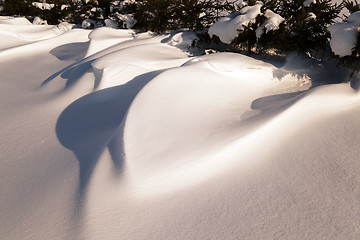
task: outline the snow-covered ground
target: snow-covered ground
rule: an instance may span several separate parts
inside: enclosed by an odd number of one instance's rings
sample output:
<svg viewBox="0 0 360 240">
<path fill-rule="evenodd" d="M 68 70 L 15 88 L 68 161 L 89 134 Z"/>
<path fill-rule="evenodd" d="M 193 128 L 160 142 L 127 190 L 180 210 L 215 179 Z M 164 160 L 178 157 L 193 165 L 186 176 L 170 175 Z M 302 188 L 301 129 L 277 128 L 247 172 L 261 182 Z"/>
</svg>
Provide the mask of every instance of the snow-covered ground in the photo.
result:
<svg viewBox="0 0 360 240">
<path fill-rule="evenodd" d="M 164 35 L 136 34 L 132 31 L 101 28 L 94 30 L 73 29 L 67 23 L 56 26 L 32 25 L 25 20 L 1 18 L 0 23 L 0 162 L 0 239 L 238 239 L 360 239 L 360 93 L 348 83 L 336 84 L 318 84 L 344 79 L 350 74 L 343 69 L 313 70 L 310 63 L 292 54 L 284 64 L 272 64 L 235 53 L 220 53 L 194 57 L 179 49 L 187 46 L 193 34 Z"/>
</svg>

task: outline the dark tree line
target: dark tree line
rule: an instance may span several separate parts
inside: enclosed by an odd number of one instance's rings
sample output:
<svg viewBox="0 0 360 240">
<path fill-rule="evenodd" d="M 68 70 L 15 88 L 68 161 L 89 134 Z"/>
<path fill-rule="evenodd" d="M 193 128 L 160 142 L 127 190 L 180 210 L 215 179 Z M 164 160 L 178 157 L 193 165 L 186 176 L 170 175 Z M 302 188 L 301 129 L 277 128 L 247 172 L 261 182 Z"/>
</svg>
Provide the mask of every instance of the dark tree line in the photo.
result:
<svg viewBox="0 0 360 240">
<path fill-rule="evenodd" d="M 343 6 L 331 3 L 331 0 L 317 0 L 316 3 L 309 6 L 304 6 L 303 0 L 279 1 L 275 0 L 263 0 L 264 5 L 261 10 L 262 14 L 269 10 L 283 17 L 286 20 L 280 24 L 279 29 L 264 34 L 257 40 L 255 30 L 266 21 L 264 14 L 258 16 L 255 22 L 245 27 L 244 31 L 240 33 L 238 37 L 234 40 L 234 44 L 238 44 L 241 48 L 247 48 L 250 52 L 254 47 L 259 51 L 269 49 L 275 49 L 281 51 L 293 51 L 306 52 L 310 50 L 314 50 L 321 49 L 326 47 L 328 38 L 330 38 L 330 34 L 327 27 L 335 22 L 335 19 L 338 17 Z M 253 5 L 257 1 L 251 0 L 248 5 Z"/>
<path fill-rule="evenodd" d="M 92 19 L 99 26 L 105 25 L 105 20 L 110 19 L 118 24 L 118 28 L 132 27 L 141 31 L 166 32 L 170 30 L 185 29 L 197 31 L 202 30 L 202 37 L 210 39 L 206 32 L 209 27 L 226 13 L 238 12 L 243 7 L 256 5 L 257 0 L 244 1 L 244 6 L 237 6 L 237 1 L 233 0 L 138 0 L 134 1 L 94 0 L 46 0 L 46 2 L 55 6 L 49 10 L 43 10 L 33 6 L 32 2 L 41 2 L 41 0 L 2 0 L 5 15 L 24 16 L 30 19 L 37 16 L 45 20 L 50 24 L 55 24 L 64 21 L 80 24 L 86 19 Z M 346 23 L 346 16 L 340 16 L 340 11 L 345 7 L 352 13 L 360 10 L 358 1 L 345 0 L 340 4 L 335 4 L 330 0 L 320 0 L 304 5 L 304 0 L 263 0 L 260 14 L 255 19 L 241 29 L 231 44 L 234 48 L 250 51 L 265 52 L 269 51 L 282 52 L 296 51 L 308 54 L 315 58 L 324 53 L 329 46 L 330 33 L 327 28 L 341 17 Z M 258 38 L 255 31 L 267 21 L 266 14 L 267 10 L 279 15 L 285 19 L 275 30 L 266 32 Z M 360 59 L 360 35 L 359 33 L 357 44 L 350 55 L 340 59 L 343 64 L 354 69 L 360 68 L 358 63 Z M 130 26 L 124 23 L 128 17 L 135 19 L 136 24 Z"/>
<path fill-rule="evenodd" d="M 220 17 L 220 13 L 224 11 L 230 12 L 235 10 L 234 0 L 152 0 L 123 1 L 105 0 L 92 0 L 88 1 L 82 0 L 46 0 L 46 3 L 55 4 L 55 7 L 50 10 L 41 10 L 32 5 L 33 2 L 41 2 L 41 0 L 5 0 L 4 5 L 4 14 L 16 16 L 37 16 L 45 20 L 51 24 L 55 24 L 64 21 L 80 24 L 85 19 L 91 19 L 97 21 L 103 21 L 108 18 L 119 21 L 119 26 L 122 26 L 120 14 L 132 14 L 137 22 L 136 29 L 149 30 L 156 32 L 185 28 L 195 30 L 199 30 L 207 27 Z M 61 6 L 69 6 L 64 9 Z"/>
</svg>

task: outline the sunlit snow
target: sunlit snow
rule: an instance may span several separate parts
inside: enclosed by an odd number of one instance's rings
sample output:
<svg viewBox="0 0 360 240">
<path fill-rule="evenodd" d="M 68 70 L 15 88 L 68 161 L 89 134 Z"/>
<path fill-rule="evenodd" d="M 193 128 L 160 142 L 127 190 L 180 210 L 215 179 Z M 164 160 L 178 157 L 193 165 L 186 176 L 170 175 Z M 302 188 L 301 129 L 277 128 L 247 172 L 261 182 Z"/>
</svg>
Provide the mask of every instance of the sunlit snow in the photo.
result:
<svg viewBox="0 0 360 240">
<path fill-rule="evenodd" d="M 103 27 L 92 30 L 76 28 L 71 24 L 47 25 L 36 25 L 23 18 L 0 17 L 0 122 L 1 126 L 0 159 L 0 239 L 182 239 L 359 239 L 360 213 L 359 185 L 360 181 L 360 97 L 359 90 L 351 83 L 327 84 L 331 82 L 346 82 L 350 72 L 329 63 L 322 68 L 313 67 L 313 61 L 291 53 L 282 63 L 256 59 L 237 53 L 219 53 L 198 56 L 191 53 L 191 48 L 198 39 L 192 32 L 177 32 L 157 35 Z M 253 17 L 244 19 L 239 15 L 228 21 L 236 20 L 236 28 L 247 22 L 252 21 Z M 259 11 L 259 4 L 254 11 L 254 17 Z M 225 43 L 233 36 L 225 36 Z"/>
</svg>

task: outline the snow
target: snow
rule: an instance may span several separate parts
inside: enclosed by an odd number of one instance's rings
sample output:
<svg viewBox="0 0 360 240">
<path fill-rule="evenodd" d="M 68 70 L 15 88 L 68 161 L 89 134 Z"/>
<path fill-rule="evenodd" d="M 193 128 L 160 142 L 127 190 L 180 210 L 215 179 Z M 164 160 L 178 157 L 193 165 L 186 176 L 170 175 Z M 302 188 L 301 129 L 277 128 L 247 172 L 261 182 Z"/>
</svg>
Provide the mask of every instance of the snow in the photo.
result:
<svg viewBox="0 0 360 240">
<path fill-rule="evenodd" d="M 226 17 L 221 18 L 221 19 L 210 27 L 208 32 L 211 37 L 215 35 L 219 37 L 222 42 L 229 44 L 243 31 L 244 27 L 249 25 L 250 23 L 254 23 L 257 16 L 262 14 L 261 12 L 261 8 L 264 4 L 260 1 L 258 1 L 252 6 L 246 6 L 242 8 L 238 11 Z M 265 14 L 266 20 L 263 24 L 256 29 L 256 37 L 259 38 L 264 34 L 264 28 L 266 34 L 270 31 L 274 31 L 279 29 L 279 26 L 285 19 L 279 15 L 270 10 L 266 10 Z M 243 4 L 241 1 L 239 4 Z"/>
<path fill-rule="evenodd" d="M 110 8 L 110 12 L 115 12 L 113 11 L 118 10 L 122 11 L 125 6 L 128 5 L 135 4 L 136 2 L 136 0 L 125 0 L 121 1 L 112 1 L 111 4 Z"/>
<path fill-rule="evenodd" d="M 217 53 L 200 56 L 190 56 L 176 45 L 188 46 L 195 38 L 191 31 L 156 35 L 128 30 L 103 27 L 92 30 L 74 28 L 65 22 L 57 26 L 35 25 L 18 18 L 1 18 L 0 29 L 0 126 L 0 163 L 0 239 L 238 239 L 359 239 L 360 211 L 359 187 L 360 177 L 359 147 L 360 137 L 360 93 L 348 83 L 317 85 L 348 73 L 331 67 L 318 72 L 300 56 L 290 55 L 282 67 L 236 53 Z"/>
<path fill-rule="evenodd" d="M 133 16 L 132 14 L 122 14 L 116 13 L 116 17 L 119 18 L 117 19 L 123 22 L 123 26 L 121 27 L 126 28 L 131 28 L 136 24 L 136 20 Z"/>
<path fill-rule="evenodd" d="M 278 30 L 281 23 L 285 21 L 285 19 L 278 14 L 277 14 L 270 10 L 266 10 L 265 14 L 266 20 L 256 31 L 256 37 L 259 38 L 261 37 L 264 32 L 264 28 L 266 29 L 265 33 L 269 33 L 267 32 L 272 31 Z"/>
<path fill-rule="evenodd" d="M 181 32 L 174 34 L 168 43 L 172 46 L 177 47 L 181 49 L 186 50 L 190 49 L 191 47 L 195 45 L 196 41 L 200 40 L 199 39 L 195 33 L 191 31 L 187 32 Z"/>
<path fill-rule="evenodd" d="M 114 20 L 109 19 L 105 19 L 105 20 L 104 22 L 106 27 L 115 28 L 115 29 L 118 28 L 118 22 Z"/>
<path fill-rule="evenodd" d="M 234 2 L 235 6 L 236 6 L 240 9 L 245 6 L 246 6 L 246 0 L 245 2 L 242 0 L 238 0 Z"/>
<path fill-rule="evenodd" d="M 128 5 L 132 4 L 135 4 L 136 2 L 136 0 L 124 0 L 120 3 L 123 5 L 130 4 Z"/>
<path fill-rule="evenodd" d="M 12 17 L 8 18 L 6 17 L 2 17 L 4 18 L 0 18 L 0 24 L 4 24 L 19 25 L 31 25 L 32 23 L 30 21 L 23 17 L 18 17 L 14 18 Z"/>
<path fill-rule="evenodd" d="M 359 11 L 357 12 L 356 12 L 352 14 L 348 17 L 347 22 L 352 24 L 359 25 L 360 25 L 360 11 Z"/>
<path fill-rule="evenodd" d="M 352 49 L 356 46 L 357 38 L 359 33 L 358 29 L 360 26 L 360 11 L 359 11 L 352 14 L 348 17 L 347 22 L 336 23 L 328 27 L 329 32 L 330 30 L 331 36 L 330 45 L 333 52 L 337 55 L 341 57 L 347 56 L 351 55 Z"/>
<path fill-rule="evenodd" d="M 82 21 L 81 27 L 84 29 L 90 29 L 98 27 L 102 26 L 101 25 L 99 22 L 92 19 L 86 19 Z"/>
<path fill-rule="evenodd" d="M 307 21 L 316 20 L 317 17 L 314 13 L 310 12 L 309 12 L 305 20 Z"/>
<path fill-rule="evenodd" d="M 43 20 L 39 17 L 35 17 L 33 20 L 32 24 L 39 25 L 47 25 L 47 21 L 45 20 Z"/>
<path fill-rule="evenodd" d="M 308 7 L 312 4 L 316 4 L 316 0 L 305 0 L 303 3 L 304 7 Z"/>
<path fill-rule="evenodd" d="M 264 4 L 260 1 L 258 1 L 252 6 L 248 6 L 244 7 L 239 11 L 232 14 L 226 17 L 221 18 L 221 19 L 212 25 L 209 29 L 208 33 L 211 37 L 215 35 L 219 37 L 222 42 L 229 44 L 233 41 L 244 28 L 244 26 L 248 26 L 249 24 L 254 22 L 256 17 L 261 13 L 261 8 Z"/>
<path fill-rule="evenodd" d="M 70 7 L 70 5 L 66 5 L 65 4 L 61 5 L 61 9 L 60 7 L 61 11 L 65 10 Z"/>
<path fill-rule="evenodd" d="M 50 10 L 55 7 L 55 4 L 42 3 L 38 2 L 32 2 L 32 5 L 42 10 Z"/>
</svg>

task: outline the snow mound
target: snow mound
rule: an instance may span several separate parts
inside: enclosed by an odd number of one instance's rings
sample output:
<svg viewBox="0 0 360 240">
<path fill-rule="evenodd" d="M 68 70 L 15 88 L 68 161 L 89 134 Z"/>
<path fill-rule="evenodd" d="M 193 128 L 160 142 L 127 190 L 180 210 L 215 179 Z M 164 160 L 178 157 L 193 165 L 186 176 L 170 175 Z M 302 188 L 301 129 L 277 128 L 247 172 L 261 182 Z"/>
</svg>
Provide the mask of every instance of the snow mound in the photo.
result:
<svg viewBox="0 0 360 240">
<path fill-rule="evenodd" d="M 114 20 L 109 19 L 105 19 L 105 20 L 104 22 L 106 27 L 113 28 L 117 29 L 118 27 L 118 22 Z"/>
<path fill-rule="evenodd" d="M 259 38 L 261 37 L 264 32 L 264 28 L 265 29 L 265 33 L 269 33 L 267 32 L 272 31 L 278 30 L 281 23 L 285 21 L 285 19 L 278 14 L 277 14 L 270 10 L 266 10 L 265 14 L 266 20 L 256 31 L 256 37 Z"/>
<path fill-rule="evenodd" d="M 177 49 L 163 44 L 155 43 L 153 44 L 143 45 L 141 44 L 122 48 L 120 43 L 117 47 L 119 49 L 105 55 L 105 56 L 98 58 L 90 64 L 95 71 L 95 75 L 101 84 L 100 83 L 100 88 L 108 87 L 126 83 L 137 76 L 143 74 L 150 72 L 174 67 L 178 66 L 188 60 L 188 58 L 186 54 Z"/>
<path fill-rule="evenodd" d="M 358 29 L 360 26 L 360 11 L 359 11 L 352 14 L 348 17 L 347 22 L 341 23 L 336 23 L 328 27 L 329 32 L 330 30 L 331 36 L 330 45 L 333 52 L 337 55 L 341 57 L 347 56 L 351 55 L 353 49 L 356 45 L 357 37 L 359 33 Z"/>
<path fill-rule="evenodd" d="M 39 43 L 37 42 L 49 39 L 53 39 L 71 30 L 74 24 L 65 23 L 61 23 L 56 26 L 44 25 L 38 25 L 32 24 L 26 19 L 11 18 L 5 23 L 0 25 L 0 36 L 2 44 L 0 44 L 0 50 L 5 49 L 12 51 L 17 47 L 24 46 L 28 44 Z"/>
<path fill-rule="evenodd" d="M 126 29 L 126 28 L 130 29 L 136 24 L 136 20 L 132 14 L 121 14 L 117 13 L 116 15 L 117 19 L 121 21 L 122 23 L 122 27 Z"/>
<path fill-rule="evenodd" d="M 5 17 L 4 19 L 0 19 L 0 24 L 4 24 L 19 25 L 31 25 L 32 23 L 28 20 L 25 18 L 21 17 L 11 18 L 13 17 L 9 18 Z"/>
<path fill-rule="evenodd" d="M 195 45 L 195 42 L 199 39 L 195 33 L 193 32 L 181 32 L 177 33 L 173 36 L 171 38 L 168 43 L 172 46 L 177 47 L 184 50 L 187 50 Z"/>
<path fill-rule="evenodd" d="M 299 88 L 298 79 L 290 78 L 286 81 L 279 81 L 273 78 L 274 66 L 242 55 L 229 53 L 223 53 L 197 57 L 185 63 L 182 67 L 169 70 L 158 75 L 139 93 L 128 112 L 124 131 L 125 141 L 124 149 L 127 157 L 132 160 L 127 164 L 127 172 L 136 186 L 140 187 L 139 193 L 152 195 L 161 194 L 183 188 L 190 184 L 197 184 L 230 166 L 230 162 L 223 163 L 229 158 L 228 148 L 233 148 L 237 140 L 246 136 L 242 123 L 247 122 L 252 114 L 252 100 L 268 95 L 279 94 L 290 83 L 296 92 Z M 183 143 L 173 148 L 177 141 Z M 166 183 L 171 182 L 171 187 Z M 219 163 L 225 164 L 219 167 Z"/>
<path fill-rule="evenodd" d="M 42 10 L 50 10 L 55 7 L 55 4 L 51 4 L 38 2 L 32 2 L 32 5 Z"/>
<path fill-rule="evenodd" d="M 191 57 L 177 47 L 169 45 L 169 40 L 186 40 L 187 36 L 167 34 L 159 35 L 107 28 L 99 28 L 95 30 L 71 29 L 59 34 L 58 26 L 0 24 L 0 112 L 1 137 L 0 150 L 1 169 L 0 174 L 0 239 L 83 239 L 151 239 L 327 239 L 359 239 L 359 216 L 360 148 L 360 92 L 351 88 L 350 84 L 331 84 L 310 88 L 312 77 L 325 78 L 329 75 L 316 75 L 301 56 L 290 55 L 285 66 L 280 69 L 269 63 L 236 53 L 220 53 Z"/>
<path fill-rule="evenodd" d="M 256 17 L 261 13 L 261 8 L 264 4 L 260 1 L 257 1 L 255 5 L 243 7 L 240 11 L 230 15 L 222 18 L 210 27 L 208 33 L 211 37 L 215 35 L 219 37 L 222 42 L 229 44 L 237 37 L 239 33 L 243 30 L 244 26 L 248 26 L 249 24 L 254 22 Z"/>
<path fill-rule="evenodd" d="M 96 21 L 92 19 L 86 19 L 82 21 L 81 27 L 84 29 L 91 29 L 95 27 Z"/>
<path fill-rule="evenodd" d="M 47 25 L 47 21 L 45 20 L 43 20 L 39 17 L 35 17 L 33 20 L 32 24 L 37 25 Z"/>
<path fill-rule="evenodd" d="M 134 31 L 130 30 L 116 29 L 106 27 L 102 27 L 94 30 L 89 33 L 89 38 L 90 42 L 88 50 L 86 56 L 89 56 L 95 53 L 114 45 L 121 42 L 133 39 L 133 37 Z"/>
</svg>

